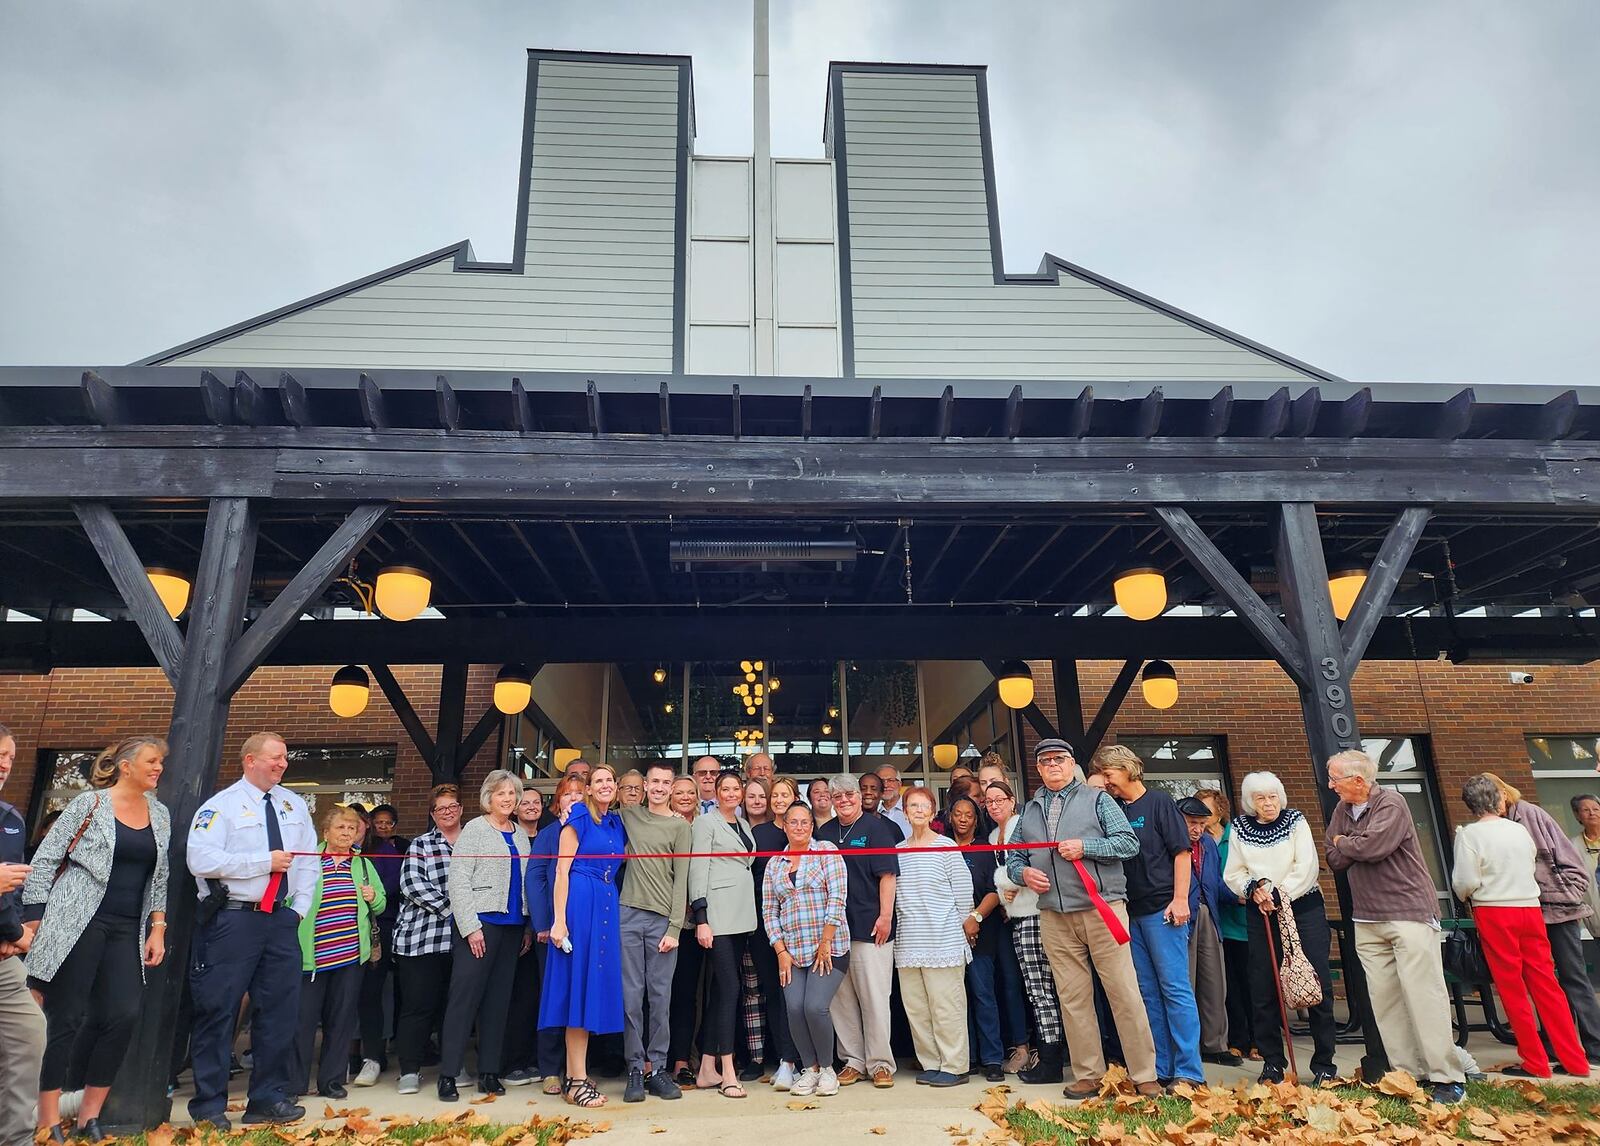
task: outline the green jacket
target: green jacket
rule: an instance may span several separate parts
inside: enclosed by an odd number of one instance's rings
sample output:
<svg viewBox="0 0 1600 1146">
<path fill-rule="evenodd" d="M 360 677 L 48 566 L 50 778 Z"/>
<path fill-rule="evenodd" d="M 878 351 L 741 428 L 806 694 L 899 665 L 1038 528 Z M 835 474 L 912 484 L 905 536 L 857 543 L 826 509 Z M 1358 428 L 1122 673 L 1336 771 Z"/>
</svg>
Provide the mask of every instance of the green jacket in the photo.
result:
<svg viewBox="0 0 1600 1146">
<path fill-rule="evenodd" d="M 384 908 L 386 900 L 383 884 L 372 862 L 360 856 L 358 848 L 352 860 L 352 874 L 357 890 L 357 921 L 360 949 L 360 959 L 363 964 L 371 957 L 372 921 Z M 323 883 L 319 860 L 318 874 L 309 911 L 300 923 L 299 936 L 303 959 L 303 971 L 310 973 L 315 970 L 314 937 L 315 920 L 321 905 Z M 359 892 L 363 884 L 372 886 L 376 892 L 373 900 L 369 905 Z M 328 843 L 324 840 L 318 844 L 319 852 L 326 852 Z"/>
</svg>

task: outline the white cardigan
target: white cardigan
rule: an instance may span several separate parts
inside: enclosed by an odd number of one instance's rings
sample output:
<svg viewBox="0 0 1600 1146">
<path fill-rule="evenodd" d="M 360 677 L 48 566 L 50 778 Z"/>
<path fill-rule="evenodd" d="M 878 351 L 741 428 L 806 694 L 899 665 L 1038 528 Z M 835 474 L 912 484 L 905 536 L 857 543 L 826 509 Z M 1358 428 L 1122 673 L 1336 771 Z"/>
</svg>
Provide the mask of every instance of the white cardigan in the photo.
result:
<svg viewBox="0 0 1600 1146">
<path fill-rule="evenodd" d="M 1246 822 L 1244 816 L 1236 817 L 1228 858 L 1223 874 L 1223 881 L 1236 896 L 1245 896 L 1250 883 L 1266 880 L 1290 900 L 1297 900 L 1318 888 L 1319 858 L 1310 828 L 1302 814 L 1285 810 L 1278 819 L 1294 816 L 1293 825 L 1286 830 L 1279 828 L 1278 820 L 1267 826 L 1269 836 L 1279 837 L 1268 843 L 1250 842 L 1250 838 L 1262 830 Z"/>
<path fill-rule="evenodd" d="M 997 860 L 995 876 L 995 887 L 999 894 L 1001 909 L 1009 919 L 1031 918 L 1039 916 L 1039 893 L 1013 882 L 1009 877 L 1004 858 L 1007 853 L 994 853 Z M 1021 815 L 1014 814 L 1006 823 L 1004 840 L 998 839 L 1001 829 L 997 828 L 989 834 L 989 843 L 995 844 L 1012 842 L 1021 824 Z M 1006 893 L 1012 889 L 1016 889 L 1016 896 L 1008 901 Z"/>
</svg>

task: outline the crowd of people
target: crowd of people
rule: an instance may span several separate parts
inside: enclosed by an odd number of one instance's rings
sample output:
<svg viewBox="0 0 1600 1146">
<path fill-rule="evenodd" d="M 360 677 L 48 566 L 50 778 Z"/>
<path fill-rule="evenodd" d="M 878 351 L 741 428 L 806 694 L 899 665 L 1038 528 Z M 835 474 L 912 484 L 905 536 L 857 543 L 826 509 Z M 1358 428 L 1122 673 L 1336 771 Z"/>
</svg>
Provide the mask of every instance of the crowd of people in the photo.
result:
<svg viewBox="0 0 1600 1146">
<path fill-rule="evenodd" d="M 549 799 L 508 770 L 491 771 L 471 798 L 449 783 L 430 790 L 427 831 L 404 839 L 394 807 L 330 806 L 316 817 L 283 780 L 289 757 L 283 736 L 258 732 L 243 743 L 240 779 L 204 803 L 188 828 L 186 857 L 200 903 L 185 996 L 193 1121 L 225 1130 L 236 1039 L 248 1027 L 248 1125 L 296 1121 L 307 1093 L 339 1099 L 392 1073 L 399 1093 L 418 1093 L 428 1068 L 439 1101 L 537 1083 L 581 1109 L 608 1103 L 594 1077 L 624 1077 L 622 1101 L 678 1100 L 689 1087 L 737 1101 L 758 1078 L 798 1096 L 832 1096 L 849 1084 L 894 1087 L 901 1057 L 915 1057 L 918 1084 L 944 1088 L 983 1078 L 1061 1084 L 1069 1101 L 1095 1096 L 1110 1062 L 1121 1063 L 1141 1096 L 1204 1083 L 1203 1064 L 1259 1063 L 1262 1082 L 1287 1076 L 1285 986 L 1310 1021 L 1310 1082 L 1336 1077 L 1331 935 L 1321 884 L 1325 868 L 1347 875 L 1354 944 L 1390 1065 L 1430 1084 L 1435 1102 L 1458 1103 L 1479 1065 L 1455 1042 L 1441 954 L 1440 906 L 1405 799 L 1378 785 L 1375 761 L 1355 750 L 1325 762 L 1337 808 L 1321 840 L 1270 771 L 1244 777 L 1238 816 L 1218 788 L 1177 799 L 1147 782 L 1139 755 L 1113 744 L 1081 763 L 1059 738 L 1034 746 L 1039 789 L 1025 802 L 998 756 L 953 771 L 943 800 L 890 767 L 798 785 L 758 751 L 737 770 L 707 755 L 684 777 L 666 760 L 620 774 L 607 763 L 571 762 Z M 160 738 L 135 736 L 110 747 L 24 865 L 18 813 L 0 802 L 0 1142 L 64 1138 L 62 1092 L 73 1091 L 77 1134 L 90 1138 L 134 1032 L 146 971 L 164 961 L 171 822 L 155 792 L 167 750 Z M 1596 926 L 1600 798 L 1573 801 L 1584 831 L 1571 838 L 1512 786 L 1486 772 L 1467 781 L 1450 885 L 1470 913 L 1517 1042 L 1516 1076 L 1587 1075 L 1600 1057 L 1600 1007 L 1584 963 L 1583 925 Z M 16 740 L 0 726 L 0 784 L 9 773 Z"/>
</svg>

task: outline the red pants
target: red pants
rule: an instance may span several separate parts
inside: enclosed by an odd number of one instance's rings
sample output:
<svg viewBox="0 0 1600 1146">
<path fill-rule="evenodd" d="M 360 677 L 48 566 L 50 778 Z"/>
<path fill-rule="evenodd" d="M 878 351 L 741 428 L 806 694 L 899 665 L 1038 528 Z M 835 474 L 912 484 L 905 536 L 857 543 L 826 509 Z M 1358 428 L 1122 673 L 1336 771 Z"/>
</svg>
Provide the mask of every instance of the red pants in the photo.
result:
<svg viewBox="0 0 1600 1146">
<path fill-rule="evenodd" d="M 1534 1074 L 1548 1078 L 1552 1068 L 1539 1036 L 1534 1008 L 1550 1037 L 1557 1058 L 1568 1073 L 1587 1077 L 1590 1068 L 1567 1000 L 1555 976 L 1553 958 L 1540 908 L 1485 906 L 1472 909 L 1481 946 L 1494 983 L 1501 996 L 1515 1039 L 1523 1067 Z"/>
</svg>

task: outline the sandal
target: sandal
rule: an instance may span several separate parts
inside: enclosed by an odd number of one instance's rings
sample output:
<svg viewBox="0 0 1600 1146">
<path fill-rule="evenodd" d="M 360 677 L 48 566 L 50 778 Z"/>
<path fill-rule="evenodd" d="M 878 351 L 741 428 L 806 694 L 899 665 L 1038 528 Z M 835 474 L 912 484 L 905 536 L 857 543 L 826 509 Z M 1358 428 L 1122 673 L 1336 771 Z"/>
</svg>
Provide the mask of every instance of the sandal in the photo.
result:
<svg viewBox="0 0 1600 1146">
<path fill-rule="evenodd" d="M 748 1097 L 743 1087 L 737 1082 L 726 1082 L 717 1086 L 717 1092 L 723 1097 L 733 1099 L 743 1099 Z"/>
<path fill-rule="evenodd" d="M 565 1103 L 582 1108 L 594 1108 L 607 1104 L 607 1098 L 595 1089 L 589 1079 L 585 1078 L 571 1078 L 567 1080 L 564 1098 Z"/>
<path fill-rule="evenodd" d="M 675 1080 L 681 1089 L 697 1089 L 697 1079 L 695 1073 L 687 1064 L 678 1069 L 675 1075 Z"/>
</svg>

